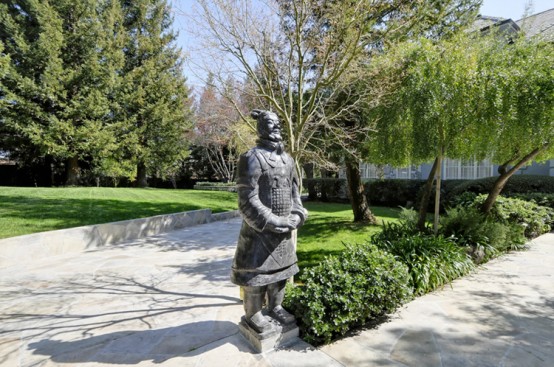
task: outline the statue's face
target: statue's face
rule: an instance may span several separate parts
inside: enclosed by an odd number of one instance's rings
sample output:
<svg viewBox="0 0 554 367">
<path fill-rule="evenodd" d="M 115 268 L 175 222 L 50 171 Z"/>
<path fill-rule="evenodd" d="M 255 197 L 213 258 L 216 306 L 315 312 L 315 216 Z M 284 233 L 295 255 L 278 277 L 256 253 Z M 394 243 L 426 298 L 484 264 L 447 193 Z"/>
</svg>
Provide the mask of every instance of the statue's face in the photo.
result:
<svg viewBox="0 0 554 367">
<path fill-rule="evenodd" d="M 277 142 L 282 141 L 281 130 L 281 124 L 277 116 L 277 115 L 270 113 L 260 123 L 258 131 L 261 138 L 262 138 Z"/>
</svg>

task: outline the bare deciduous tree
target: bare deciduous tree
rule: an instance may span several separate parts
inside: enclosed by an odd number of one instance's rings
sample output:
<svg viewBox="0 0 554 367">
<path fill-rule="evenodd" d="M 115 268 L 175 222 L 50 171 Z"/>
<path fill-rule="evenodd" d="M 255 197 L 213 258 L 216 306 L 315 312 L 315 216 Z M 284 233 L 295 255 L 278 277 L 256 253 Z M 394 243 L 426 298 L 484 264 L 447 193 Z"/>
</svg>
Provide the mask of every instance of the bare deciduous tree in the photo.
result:
<svg viewBox="0 0 554 367">
<path fill-rule="evenodd" d="M 338 146 L 346 152 L 351 162 L 361 158 L 359 150 L 360 140 L 371 128 L 371 122 L 347 124 L 341 122 L 352 120 L 365 105 L 374 103 L 374 89 L 356 89 L 354 94 L 348 95 L 348 103 L 341 104 L 339 108 L 327 108 L 352 90 L 349 85 L 354 81 L 365 78 L 363 64 L 369 62 L 373 53 L 382 51 L 391 40 L 431 31 L 440 19 L 448 24 L 476 4 L 479 0 L 445 0 L 432 2 L 421 0 L 347 0 L 343 1 L 333 0 L 196 0 L 197 5 L 188 18 L 191 32 L 201 45 L 194 58 L 194 67 L 209 70 L 221 83 L 230 75 L 243 75 L 246 84 L 252 86 L 253 98 L 258 98 L 263 106 L 276 112 L 282 119 L 289 153 L 296 159 L 298 173 L 303 163 L 314 163 L 328 167 L 335 166 L 329 158 L 329 146 Z M 229 97 L 243 119 L 249 121 L 230 95 Z M 386 90 L 386 82 L 380 85 Z"/>
<path fill-rule="evenodd" d="M 323 127 L 346 138 L 347 129 L 333 129 L 330 122 L 351 111 L 357 104 L 351 103 L 346 108 L 332 111 L 323 107 L 336 96 L 340 82 L 348 80 L 344 76 L 358 59 L 366 54 L 368 44 L 377 42 L 382 36 L 373 36 L 370 29 L 378 29 L 386 16 L 411 1 L 352 1 L 347 4 L 337 1 L 298 0 L 281 1 L 221 0 L 197 0 L 196 11 L 190 19 L 196 20 L 194 32 L 202 42 L 202 52 L 206 55 L 194 58 L 209 61 L 207 65 L 195 65 L 207 68 L 221 83 L 230 75 L 242 74 L 254 88 L 252 92 L 259 96 L 264 106 L 278 113 L 282 120 L 290 153 L 300 163 L 310 161 L 327 164 L 326 154 L 327 139 L 318 138 Z M 363 100 L 367 96 L 359 95 L 358 100 Z"/>
<path fill-rule="evenodd" d="M 248 146 L 252 145 L 252 135 L 247 129 L 245 130 L 239 114 L 228 98 L 223 97 L 214 84 L 213 77 L 210 77 L 200 94 L 195 110 L 194 128 L 192 132 L 192 140 L 196 146 L 201 147 L 204 154 L 211 168 L 216 174 L 218 178 L 226 182 L 230 182 L 234 180 L 236 162 L 238 161 L 238 154 Z M 242 86 L 232 79 L 228 79 L 224 90 L 227 96 L 234 94 L 240 95 Z M 236 98 L 238 104 L 243 104 L 240 98 Z M 245 111 L 246 107 L 241 107 L 240 111 Z"/>
</svg>

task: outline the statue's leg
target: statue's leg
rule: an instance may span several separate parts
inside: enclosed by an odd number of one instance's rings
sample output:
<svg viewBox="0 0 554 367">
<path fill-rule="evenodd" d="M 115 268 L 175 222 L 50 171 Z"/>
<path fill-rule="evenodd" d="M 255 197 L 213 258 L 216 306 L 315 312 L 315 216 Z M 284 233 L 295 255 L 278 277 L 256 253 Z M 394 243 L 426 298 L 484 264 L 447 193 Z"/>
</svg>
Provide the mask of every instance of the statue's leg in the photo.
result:
<svg viewBox="0 0 554 367">
<path fill-rule="evenodd" d="M 246 320 L 251 327 L 259 333 L 263 333 L 272 329 L 272 325 L 266 317 L 262 313 L 263 302 L 265 297 L 266 290 L 266 286 L 244 286 L 244 305 Z"/>
<path fill-rule="evenodd" d="M 295 317 L 285 310 L 282 306 L 283 301 L 285 292 L 286 280 L 283 280 L 278 282 L 267 285 L 269 315 L 278 321 L 283 324 L 287 324 L 295 322 Z"/>
</svg>

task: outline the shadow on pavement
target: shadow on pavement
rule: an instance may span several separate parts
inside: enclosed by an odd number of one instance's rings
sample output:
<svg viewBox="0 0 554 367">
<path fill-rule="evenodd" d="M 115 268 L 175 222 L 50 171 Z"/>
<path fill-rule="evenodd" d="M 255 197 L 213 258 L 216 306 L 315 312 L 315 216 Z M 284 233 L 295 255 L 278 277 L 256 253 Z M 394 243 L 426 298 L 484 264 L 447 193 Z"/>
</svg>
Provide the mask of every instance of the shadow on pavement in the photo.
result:
<svg viewBox="0 0 554 367">
<path fill-rule="evenodd" d="M 198 348 L 231 336 L 238 332 L 237 324 L 229 321 L 209 319 L 220 312 L 229 313 L 233 317 L 234 311 L 240 303 L 240 299 L 229 296 L 200 292 L 182 292 L 173 285 L 165 285 L 165 279 L 127 277 L 114 274 L 104 274 L 91 277 L 86 276 L 68 280 L 64 279 L 57 283 L 33 283 L 31 287 L 20 286 L 0 292 L 0 297 L 6 299 L 25 299 L 25 308 L 19 303 L 16 312 L 4 312 L 0 314 L 0 365 L 19 354 L 17 344 L 5 344 L 21 339 L 33 355 L 41 355 L 61 363 L 96 361 L 111 363 L 131 364 L 146 360 L 161 361 L 190 353 Z M 175 327 L 161 328 L 166 325 L 180 325 Z"/>
<path fill-rule="evenodd" d="M 33 351 L 33 355 L 42 355 L 57 363 L 72 363 L 93 362 L 115 364 L 135 364 L 150 360 L 154 363 L 161 363 L 169 359 L 181 356 L 193 356 L 198 348 L 207 346 L 201 350 L 205 353 L 209 343 L 215 343 L 214 347 L 219 345 L 218 341 L 235 344 L 238 350 L 244 350 L 244 346 L 230 337 L 237 333 L 237 324 L 226 321 L 201 321 L 175 327 L 154 330 L 132 331 L 121 331 L 99 335 L 84 339 L 71 341 L 52 340 L 46 339 L 29 344 L 28 348 Z"/>
</svg>

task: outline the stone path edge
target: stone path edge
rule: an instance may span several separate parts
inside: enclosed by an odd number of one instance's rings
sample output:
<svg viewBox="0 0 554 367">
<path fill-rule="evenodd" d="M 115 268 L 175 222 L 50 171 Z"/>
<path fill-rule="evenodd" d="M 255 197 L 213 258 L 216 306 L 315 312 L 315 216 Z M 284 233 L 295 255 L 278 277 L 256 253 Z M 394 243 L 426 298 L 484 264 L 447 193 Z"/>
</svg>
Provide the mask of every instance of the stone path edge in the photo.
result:
<svg viewBox="0 0 554 367">
<path fill-rule="evenodd" d="M 240 216 L 239 210 L 235 210 L 219 213 L 212 213 L 211 209 L 196 210 L 122 221 L 91 225 L 43 232 L 8 238 L 0 240 L 0 268 L 13 265 L 37 260 L 45 257 L 77 252 L 100 247 L 117 244 L 124 241 L 134 240 L 191 226 L 230 219 Z"/>
</svg>

